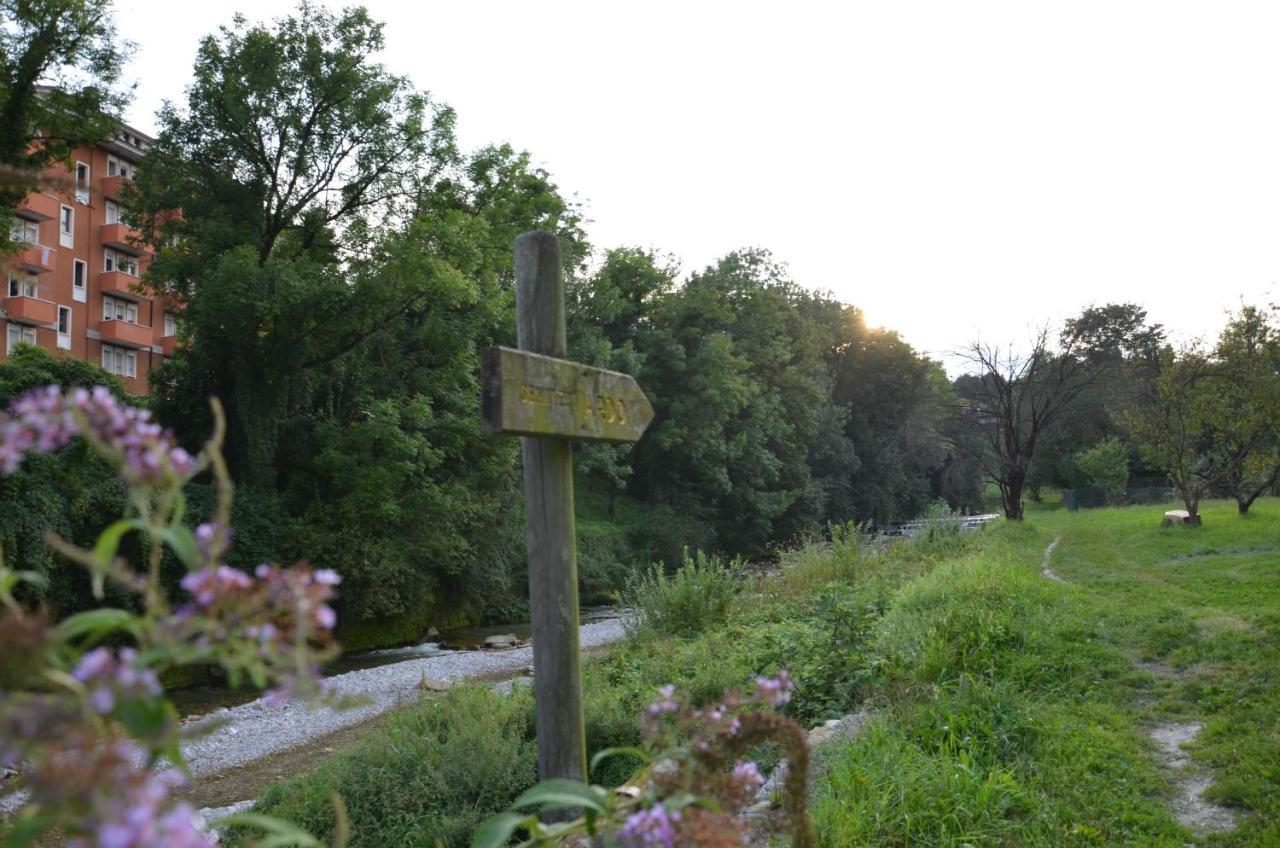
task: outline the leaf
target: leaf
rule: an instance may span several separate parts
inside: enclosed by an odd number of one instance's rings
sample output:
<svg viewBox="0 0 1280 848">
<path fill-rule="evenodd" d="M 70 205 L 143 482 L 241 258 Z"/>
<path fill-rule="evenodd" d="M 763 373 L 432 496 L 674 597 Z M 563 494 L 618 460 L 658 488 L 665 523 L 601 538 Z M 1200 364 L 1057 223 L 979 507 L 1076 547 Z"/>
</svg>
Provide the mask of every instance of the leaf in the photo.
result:
<svg viewBox="0 0 1280 848">
<path fill-rule="evenodd" d="M 513 802 L 512 807 L 517 808 L 537 805 L 546 810 L 554 810 L 581 807 L 601 812 L 608 812 L 608 800 L 604 790 L 575 781 L 560 779 L 554 779 L 542 782 L 523 793 Z"/>
<path fill-rule="evenodd" d="M 219 828 L 246 827 L 254 828 L 265 832 L 267 836 L 254 842 L 259 848 L 325 848 L 324 844 L 305 831 L 289 822 L 274 817 L 252 813 L 243 813 L 220 819 Z"/>
<path fill-rule="evenodd" d="M 100 599 L 104 596 L 105 572 L 115 558 L 122 538 L 131 529 L 146 529 L 146 525 L 138 519 L 119 519 L 104 530 L 99 537 L 93 549 L 93 554 L 98 566 L 92 570 L 91 578 L 92 590 L 95 598 Z"/>
<path fill-rule="evenodd" d="M 54 636 L 61 641 L 68 641 L 91 635 L 93 641 L 99 641 L 102 637 L 121 630 L 135 634 L 142 620 L 135 615 L 125 610 L 113 608 L 103 608 L 78 613 L 60 622 L 54 629 Z"/>
<path fill-rule="evenodd" d="M 6 832 L 0 832 L 4 839 L 4 848 L 25 848 L 34 844 L 36 839 L 49 830 L 55 825 L 54 817 L 46 813 L 36 812 L 28 808 L 23 810 L 12 820 L 10 829 Z"/>
<path fill-rule="evenodd" d="M 471 844 L 472 848 L 502 848 L 508 843 L 515 832 L 528 822 L 531 817 L 509 812 L 505 812 L 492 817 L 483 822 L 474 832 Z"/>
<path fill-rule="evenodd" d="M 643 766 L 649 763 L 648 755 L 641 749 L 629 746 L 621 746 L 603 749 L 595 754 L 590 761 L 589 771 L 593 773 L 599 764 L 612 757 L 628 755 L 638 758 Z"/>
<path fill-rule="evenodd" d="M 202 556 L 194 536 L 190 529 L 180 524 L 174 524 L 158 531 L 158 535 L 165 541 L 187 568 L 194 569 L 201 564 Z"/>
</svg>

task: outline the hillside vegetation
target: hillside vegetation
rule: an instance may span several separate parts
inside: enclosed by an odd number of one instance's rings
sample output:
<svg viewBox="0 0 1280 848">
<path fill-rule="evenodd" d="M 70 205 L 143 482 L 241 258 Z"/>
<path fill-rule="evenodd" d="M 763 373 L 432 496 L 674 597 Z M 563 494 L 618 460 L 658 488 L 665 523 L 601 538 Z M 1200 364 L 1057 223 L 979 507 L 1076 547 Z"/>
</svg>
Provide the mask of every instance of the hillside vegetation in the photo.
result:
<svg viewBox="0 0 1280 848">
<path fill-rule="evenodd" d="M 877 716 L 855 741 L 820 750 L 822 773 L 811 804 L 815 829 L 824 845 L 1182 846 L 1202 838 L 1179 824 L 1170 811 L 1179 791 L 1149 737 L 1150 729 L 1168 721 L 1197 720 L 1205 728 L 1189 748 L 1194 767 L 1213 777 L 1210 798 L 1234 808 L 1240 825 L 1232 832 L 1202 837 L 1206 845 L 1267 846 L 1280 841 L 1280 664 L 1276 645 L 1280 630 L 1280 502 L 1267 498 L 1249 519 L 1236 517 L 1234 504 L 1209 504 L 1204 529 L 1160 528 L 1158 508 L 1122 508 L 1075 514 L 1044 510 L 970 536 L 942 536 L 870 554 L 844 534 L 829 549 L 803 548 L 788 554 L 784 576 L 744 584 L 722 622 L 686 639 L 642 631 L 610 655 L 588 664 L 585 681 L 589 748 L 638 743 L 637 717 L 661 683 L 674 682 L 700 700 L 785 665 L 799 685 L 788 711 L 805 725 L 864 709 Z M 323 833 L 333 826 L 329 792 L 342 792 L 352 815 L 355 845 L 466 844 L 474 826 L 532 783 L 532 706 L 526 693 L 512 697 L 466 688 L 403 710 L 379 733 L 320 769 L 274 787 L 260 806 Z M 1041 575 L 1042 552 L 1056 538 L 1051 567 L 1062 582 Z M 606 785 L 626 777 L 624 763 L 592 777 Z"/>
</svg>

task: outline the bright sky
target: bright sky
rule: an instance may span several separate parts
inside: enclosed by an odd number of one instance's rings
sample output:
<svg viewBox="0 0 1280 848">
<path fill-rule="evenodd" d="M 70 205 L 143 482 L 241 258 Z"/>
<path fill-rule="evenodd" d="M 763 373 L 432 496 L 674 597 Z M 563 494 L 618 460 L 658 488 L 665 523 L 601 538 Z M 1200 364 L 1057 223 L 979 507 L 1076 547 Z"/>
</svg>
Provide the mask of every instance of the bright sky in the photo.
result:
<svg viewBox="0 0 1280 848">
<path fill-rule="evenodd" d="M 1024 341 L 1034 325 L 1071 316 L 1090 303 L 1135 300 L 1182 339 L 1216 334 L 1233 305 L 1280 300 L 1280 5 L 1266 2 L 859 2 L 853 3 L 757 2 L 399 2 L 369 0 L 371 14 L 387 23 L 386 64 L 458 111 L 463 144 L 510 141 L 552 172 L 562 190 L 585 201 L 595 246 L 647 245 L 677 255 L 688 271 L 740 246 L 767 246 L 802 285 L 830 290 L 938 359 L 977 336 L 995 342 Z M 140 82 L 130 122 L 147 131 L 162 100 L 181 98 L 198 39 L 240 11 L 251 19 L 275 18 L 294 7 L 283 0 L 175 4 L 172 0 L 116 0 L 121 32 L 139 44 L 131 75 Z"/>
</svg>

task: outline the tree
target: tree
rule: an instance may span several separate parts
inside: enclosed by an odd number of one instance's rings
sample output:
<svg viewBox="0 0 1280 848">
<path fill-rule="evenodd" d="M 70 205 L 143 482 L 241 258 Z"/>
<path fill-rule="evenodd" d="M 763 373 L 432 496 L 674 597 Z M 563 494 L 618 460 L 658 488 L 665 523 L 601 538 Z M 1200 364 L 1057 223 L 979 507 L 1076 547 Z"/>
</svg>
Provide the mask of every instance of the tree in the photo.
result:
<svg viewBox="0 0 1280 848">
<path fill-rule="evenodd" d="M 117 85 L 132 45 L 117 38 L 108 0 L 0 0 L 0 165 L 6 167 L 0 181 L 0 238 L 7 240 L 12 209 L 41 183 L 39 172 L 54 163 L 66 159 L 77 146 L 96 144 L 116 133 L 120 113 L 127 102 L 127 90 Z"/>
<path fill-rule="evenodd" d="M 1226 473 L 1222 453 L 1215 450 L 1213 420 L 1217 416 L 1213 364 L 1203 352 L 1193 347 L 1178 354 L 1169 348 L 1162 352 L 1158 372 L 1123 412 L 1121 418 L 1147 461 L 1167 472 L 1190 515 L 1197 516 L 1200 499 L 1216 485 L 1221 483 Z"/>
<path fill-rule="evenodd" d="M 1089 485 L 1102 490 L 1110 502 L 1117 502 L 1124 495 L 1129 475 L 1129 451 L 1122 442 L 1116 439 L 1107 439 L 1075 454 L 1074 461 L 1082 475 Z"/>
<path fill-rule="evenodd" d="M 1240 514 L 1245 515 L 1256 498 L 1274 486 L 1280 475 L 1280 331 L 1274 323 L 1275 308 L 1269 312 L 1246 304 L 1227 324 L 1214 350 L 1217 390 L 1211 421 L 1214 431 L 1214 448 L 1225 470 L 1223 482 L 1229 494 L 1236 500 Z"/>
<path fill-rule="evenodd" d="M 171 372 L 161 376 L 157 394 L 172 408 L 189 401 L 181 416 L 191 431 L 208 430 L 198 399 L 214 393 L 229 401 L 229 457 L 238 476 L 255 486 L 273 485 L 280 423 L 306 391 L 310 375 L 327 367 L 394 318 L 414 312 L 429 294 L 414 282 L 380 278 L 374 286 L 360 270 L 376 260 L 380 233 L 410 220 L 430 182 L 459 165 L 452 134 L 452 116 L 371 59 L 383 44 L 382 28 L 357 7 L 336 15 L 306 2 L 272 27 L 247 24 L 243 17 L 201 42 L 183 111 L 167 104 L 160 116 L 161 129 L 131 202 L 157 253 L 147 279 L 155 290 L 173 290 L 186 303 L 188 347 Z"/>
<path fill-rule="evenodd" d="M 1091 367 L 1079 333 L 1063 333 L 1059 351 L 1051 350 L 1048 329 L 1044 328 L 1033 339 L 1030 351 L 1026 355 L 976 341 L 962 354 L 977 371 L 967 380 L 957 383 L 957 390 L 963 389 L 960 410 L 983 435 L 984 450 L 975 453 L 974 458 L 1000 490 L 1005 516 L 1012 521 L 1023 519 L 1022 496 L 1034 458 L 1044 436 L 1071 408 L 1073 403 L 1104 372 Z"/>
</svg>

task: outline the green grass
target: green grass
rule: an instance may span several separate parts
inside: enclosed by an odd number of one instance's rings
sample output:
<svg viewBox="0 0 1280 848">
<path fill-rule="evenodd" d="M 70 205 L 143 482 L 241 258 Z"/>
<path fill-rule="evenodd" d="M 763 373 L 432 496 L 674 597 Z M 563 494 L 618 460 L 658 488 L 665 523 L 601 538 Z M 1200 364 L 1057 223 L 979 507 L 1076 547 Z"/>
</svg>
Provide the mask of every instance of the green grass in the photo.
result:
<svg viewBox="0 0 1280 848">
<path fill-rule="evenodd" d="M 788 711 L 805 726 L 860 709 L 876 709 L 878 717 L 857 741 L 821 750 L 823 777 L 815 788 L 812 815 L 822 845 L 961 846 L 1280 845 L 1280 501 L 1256 504 L 1254 518 L 1239 519 L 1232 504 L 1208 504 L 1202 528 L 1160 528 L 1161 506 L 1073 512 L 1038 508 L 1020 525 L 1002 524 L 978 533 L 901 545 L 869 556 L 850 538 L 786 553 L 784 576 L 747 582 L 722 621 L 686 638 L 649 633 L 588 664 L 583 678 L 590 750 L 638 742 L 637 717 L 662 683 L 674 682 L 699 702 L 786 665 L 799 684 Z M 329 792 L 340 791 L 351 809 L 355 846 L 464 845 L 473 823 L 502 808 L 532 780 L 532 706 L 527 696 L 508 699 L 465 689 L 400 711 L 385 732 L 316 771 L 276 786 L 259 807 L 326 834 Z M 1146 736 L 1151 725 L 1175 717 L 1205 724 L 1190 755 L 1214 779 L 1212 797 L 1240 808 L 1239 829 L 1203 839 L 1179 826 L 1167 810 L 1171 785 Z M 1053 538 L 1060 540 L 1051 566 L 1065 583 L 1040 576 L 1041 553 Z M 626 778 L 625 764 L 615 759 L 592 779 L 608 785 Z M 1178 671 L 1176 680 L 1153 676 L 1138 663 L 1158 663 Z"/>
</svg>

